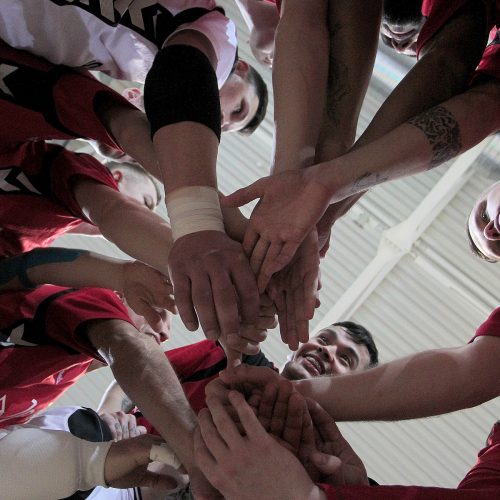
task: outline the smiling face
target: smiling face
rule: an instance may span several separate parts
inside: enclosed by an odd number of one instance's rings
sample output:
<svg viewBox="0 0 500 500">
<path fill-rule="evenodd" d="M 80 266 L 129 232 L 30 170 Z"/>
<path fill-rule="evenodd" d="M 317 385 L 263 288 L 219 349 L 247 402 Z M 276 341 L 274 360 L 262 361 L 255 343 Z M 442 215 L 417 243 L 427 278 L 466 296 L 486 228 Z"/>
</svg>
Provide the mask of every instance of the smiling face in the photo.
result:
<svg viewBox="0 0 500 500">
<path fill-rule="evenodd" d="M 323 330 L 307 342 L 301 345 L 294 355 L 291 361 L 286 364 L 282 372 L 283 377 L 293 380 L 297 380 L 321 376 L 340 375 L 365 370 L 370 366 L 370 357 L 367 347 L 363 344 L 357 344 L 343 326 L 333 325 Z"/>
<path fill-rule="evenodd" d="M 471 240 L 479 251 L 487 260 L 494 261 L 500 261 L 500 181 L 491 186 L 481 194 L 477 200 L 469 217 L 468 223 L 468 227 Z"/>
<path fill-rule="evenodd" d="M 391 0 L 385 0 L 381 28 L 381 40 L 388 46 L 393 48 L 398 52 L 405 55 L 416 56 L 416 44 L 418 36 L 422 27 L 425 22 L 425 18 L 421 13 L 421 6 L 422 2 L 418 0 L 397 1 Z"/>
</svg>

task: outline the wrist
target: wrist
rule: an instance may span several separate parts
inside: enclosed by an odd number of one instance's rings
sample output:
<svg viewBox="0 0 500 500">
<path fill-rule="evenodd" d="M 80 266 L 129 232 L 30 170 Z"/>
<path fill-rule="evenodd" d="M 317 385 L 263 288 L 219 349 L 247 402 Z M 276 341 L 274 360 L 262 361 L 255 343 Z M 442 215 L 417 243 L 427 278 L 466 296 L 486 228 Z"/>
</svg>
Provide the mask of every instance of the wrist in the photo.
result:
<svg viewBox="0 0 500 500">
<path fill-rule="evenodd" d="M 167 209 L 170 218 L 173 240 L 175 241 L 185 235 L 201 231 L 214 231 L 225 232 L 223 218 L 219 200 L 218 192 L 215 188 L 207 186 L 189 186 L 177 189 L 169 194 L 166 201 Z"/>
</svg>

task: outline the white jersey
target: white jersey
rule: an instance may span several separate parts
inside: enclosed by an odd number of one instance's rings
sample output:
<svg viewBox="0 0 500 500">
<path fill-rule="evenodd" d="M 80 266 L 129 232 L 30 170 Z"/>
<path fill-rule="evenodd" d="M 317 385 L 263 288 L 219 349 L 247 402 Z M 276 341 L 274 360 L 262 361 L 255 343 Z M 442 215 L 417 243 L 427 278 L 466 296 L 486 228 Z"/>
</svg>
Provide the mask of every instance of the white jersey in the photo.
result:
<svg viewBox="0 0 500 500">
<path fill-rule="evenodd" d="M 214 0 L 102 0 L 98 1 L 84 0 L 0 0 L 0 38 L 14 48 L 22 49 L 46 59 L 56 64 L 101 71 L 114 78 L 143 83 L 157 52 L 173 34 L 186 29 L 198 31 L 207 37 L 214 48 L 218 61 L 216 71 L 219 89 L 229 76 L 235 61 L 237 44 L 235 25 L 217 8 Z"/>
</svg>

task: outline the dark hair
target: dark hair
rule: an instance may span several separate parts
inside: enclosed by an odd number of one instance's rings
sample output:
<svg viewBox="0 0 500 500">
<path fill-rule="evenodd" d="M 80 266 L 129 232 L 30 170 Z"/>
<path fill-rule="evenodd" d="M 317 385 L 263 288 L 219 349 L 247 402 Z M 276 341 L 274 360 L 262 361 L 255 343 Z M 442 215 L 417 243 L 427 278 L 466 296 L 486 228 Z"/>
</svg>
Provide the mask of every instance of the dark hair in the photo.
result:
<svg viewBox="0 0 500 500">
<path fill-rule="evenodd" d="M 241 134 L 248 135 L 252 134 L 265 118 L 268 102 L 268 90 L 266 84 L 260 74 L 250 65 L 249 66 L 247 77 L 247 82 L 254 87 L 257 96 L 259 100 L 259 104 L 256 113 L 250 122 L 242 129 L 238 131 Z"/>
<path fill-rule="evenodd" d="M 349 321 L 342 322 L 338 322 L 331 325 L 332 326 L 339 326 L 344 328 L 356 344 L 360 344 L 366 346 L 369 353 L 370 358 L 370 362 L 369 367 L 373 367 L 378 365 L 378 350 L 375 343 L 372 335 L 367 329 L 360 325 L 356 323 Z"/>
<path fill-rule="evenodd" d="M 469 243 L 469 247 L 473 254 L 482 259 L 490 263 L 496 263 L 497 261 L 486 256 L 477 246 L 473 240 L 470 231 L 468 221 L 466 223 L 466 231 L 468 238 Z"/>
<path fill-rule="evenodd" d="M 156 206 L 159 205 L 162 199 L 162 193 L 158 182 L 156 178 L 148 172 L 138 163 L 133 163 L 129 161 L 124 162 L 114 161 L 109 161 L 104 165 L 112 172 L 115 170 L 128 170 L 134 174 L 144 176 L 151 180 L 155 188 L 158 202 Z"/>
<path fill-rule="evenodd" d="M 394 23 L 416 22 L 422 18 L 421 8 L 422 10 L 422 0 L 384 0 L 383 5 L 383 16 L 385 20 Z"/>
</svg>

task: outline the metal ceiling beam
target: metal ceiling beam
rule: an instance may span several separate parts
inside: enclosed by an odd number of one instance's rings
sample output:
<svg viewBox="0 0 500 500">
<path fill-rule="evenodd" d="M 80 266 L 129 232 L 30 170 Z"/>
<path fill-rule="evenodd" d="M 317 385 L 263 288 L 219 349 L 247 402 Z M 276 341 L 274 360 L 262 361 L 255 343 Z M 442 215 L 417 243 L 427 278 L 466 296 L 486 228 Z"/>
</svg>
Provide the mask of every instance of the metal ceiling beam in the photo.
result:
<svg viewBox="0 0 500 500">
<path fill-rule="evenodd" d="M 488 138 L 457 158 L 433 188 L 406 220 L 397 225 L 382 232 L 380 244 L 376 255 L 354 282 L 342 295 L 336 303 L 324 316 L 319 322 L 315 330 L 319 330 L 334 322 L 349 319 L 358 308 L 399 262 L 403 256 L 409 253 L 418 239 L 473 174 L 472 167 L 474 163 L 491 139 Z"/>
</svg>

